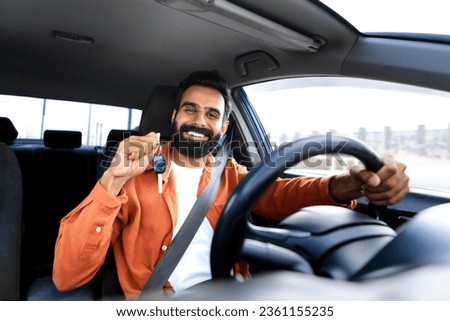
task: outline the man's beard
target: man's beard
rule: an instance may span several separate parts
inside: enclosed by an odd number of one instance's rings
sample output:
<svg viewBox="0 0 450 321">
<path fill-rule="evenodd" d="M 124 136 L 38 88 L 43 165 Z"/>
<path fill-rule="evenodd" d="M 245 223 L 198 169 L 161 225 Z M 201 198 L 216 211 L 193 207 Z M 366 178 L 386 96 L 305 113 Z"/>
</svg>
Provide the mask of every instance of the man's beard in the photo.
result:
<svg viewBox="0 0 450 321">
<path fill-rule="evenodd" d="M 172 125 L 172 139 L 173 145 L 180 153 L 184 155 L 195 159 L 204 157 L 205 156 L 214 150 L 217 146 L 221 137 L 220 131 L 214 138 L 212 131 L 204 128 L 199 128 L 194 126 L 186 125 L 182 125 L 178 131 L 176 121 Z M 208 139 L 206 141 L 202 141 L 192 140 L 184 137 L 183 134 L 186 134 L 191 131 L 205 135 Z"/>
</svg>

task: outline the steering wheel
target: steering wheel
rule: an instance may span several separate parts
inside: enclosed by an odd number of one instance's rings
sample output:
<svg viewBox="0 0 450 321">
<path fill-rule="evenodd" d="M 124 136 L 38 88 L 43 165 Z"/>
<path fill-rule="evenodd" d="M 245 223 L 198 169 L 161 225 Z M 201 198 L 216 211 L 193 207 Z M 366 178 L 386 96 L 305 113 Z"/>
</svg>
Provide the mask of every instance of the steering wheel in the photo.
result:
<svg viewBox="0 0 450 321">
<path fill-rule="evenodd" d="M 211 251 L 211 270 L 213 279 L 229 277 L 231 270 L 238 258 L 238 254 L 246 239 L 256 238 L 265 240 L 269 242 L 275 238 L 280 238 L 279 234 L 271 233 L 272 228 L 256 227 L 249 222 L 247 214 L 252 206 L 274 180 L 288 168 L 308 158 L 322 154 L 344 154 L 353 156 L 360 160 L 368 170 L 376 172 L 383 166 L 383 162 L 373 149 L 361 141 L 337 135 L 331 136 L 315 136 L 298 140 L 292 143 L 287 144 L 275 150 L 246 176 L 231 195 L 223 210 L 215 230 Z"/>
</svg>

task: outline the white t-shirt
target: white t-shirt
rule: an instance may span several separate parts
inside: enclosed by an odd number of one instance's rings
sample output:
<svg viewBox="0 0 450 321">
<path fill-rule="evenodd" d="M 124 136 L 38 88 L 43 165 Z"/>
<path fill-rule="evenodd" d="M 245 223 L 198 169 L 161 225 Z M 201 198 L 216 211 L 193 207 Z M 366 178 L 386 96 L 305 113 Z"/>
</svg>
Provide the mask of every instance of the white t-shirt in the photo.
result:
<svg viewBox="0 0 450 321">
<path fill-rule="evenodd" d="M 169 280 L 176 293 L 179 293 L 185 289 L 206 280 L 211 279 L 210 258 L 211 243 L 214 231 L 208 220 L 205 218 L 202 223 L 187 250 L 170 277 Z M 203 169 L 201 168 L 188 168 L 179 166 L 172 162 L 171 167 L 173 171 L 172 173 L 175 177 L 178 200 L 178 218 L 173 235 L 175 236 L 186 219 L 191 209 L 197 198 L 197 192 L 200 179 Z"/>
</svg>

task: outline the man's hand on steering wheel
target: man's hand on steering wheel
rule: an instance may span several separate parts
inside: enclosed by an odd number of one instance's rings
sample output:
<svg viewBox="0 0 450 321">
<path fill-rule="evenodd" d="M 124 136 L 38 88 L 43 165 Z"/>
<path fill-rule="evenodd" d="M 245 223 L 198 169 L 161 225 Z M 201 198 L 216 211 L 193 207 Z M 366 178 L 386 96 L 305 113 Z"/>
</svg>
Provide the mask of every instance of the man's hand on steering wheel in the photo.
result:
<svg viewBox="0 0 450 321">
<path fill-rule="evenodd" d="M 383 167 L 376 173 L 367 170 L 362 166 L 356 165 L 351 167 L 348 173 L 338 175 L 331 180 L 329 190 L 330 194 L 336 202 L 344 204 L 354 199 L 364 196 L 374 205 L 379 206 L 392 205 L 396 203 L 407 195 L 409 191 L 409 177 L 405 174 L 406 165 L 396 161 L 393 157 L 387 156 L 383 160 Z"/>
<path fill-rule="evenodd" d="M 216 227 L 211 249 L 211 269 L 213 278 L 229 277 L 234 264 L 239 261 L 239 256 L 245 239 L 256 238 L 264 243 L 270 243 L 275 234 L 266 229 L 252 228 L 247 215 L 252 205 L 285 170 L 308 158 L 318 155 L 337 152 L 355 157 L 364 164 L 364 168 L 352 168 L 348 173 L 336 176 L 330 181 L 329 188 L 330 195 L 339 203 L 346 204 L 351 200 L 358 198 L 364 195 L 369 198 L 368 214 L 377 219 L 384 216 L 385 207 L 405 197 L 409 190 L 408 183 L 409 179 L 405 172 L 406 165 L 396 162 L 391 156 L 381 159 L 373 149 L 361 141 L 337 135 L 331 140 L 326 136 L 316 136 L 300 139 L 274 150 L 268 157 L 269 162 L 261 162 L 241 181 L 232 194 L 226 204 Z M 272 260 L 269 255 L 266 260 Z"/>
</svg>

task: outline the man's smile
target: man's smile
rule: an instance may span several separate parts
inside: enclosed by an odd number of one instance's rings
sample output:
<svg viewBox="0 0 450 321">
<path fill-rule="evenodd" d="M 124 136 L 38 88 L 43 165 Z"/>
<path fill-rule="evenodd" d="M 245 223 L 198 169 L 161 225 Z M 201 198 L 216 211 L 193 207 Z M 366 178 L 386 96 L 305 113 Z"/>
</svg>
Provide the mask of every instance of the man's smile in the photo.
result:
<svg viewBox="0 0 450 321">
<path fill-rule="evenodd" d="M 186 131 L 182 133 L 182 134 L 185 139 L 199 141 L 206 141 L 210 138 L 209 137 L 201 133 L 194 131 L 190 130 L 192 131 Z"/>
<path fill-rule="evenodd" d="M 213 134 L 210 129 L 195 127 L 197 126 L 187 125 L 182 125 L 179 130 L 180 136 L 183 139 L 187 141 L 203 143 L 208 141 L 212 139 L 213 138 Z"/>
</svg>

